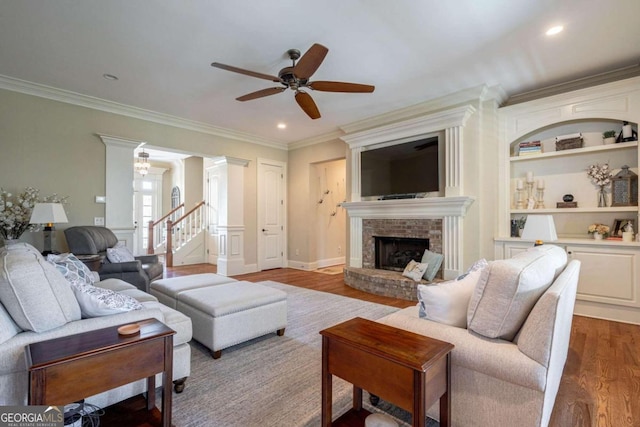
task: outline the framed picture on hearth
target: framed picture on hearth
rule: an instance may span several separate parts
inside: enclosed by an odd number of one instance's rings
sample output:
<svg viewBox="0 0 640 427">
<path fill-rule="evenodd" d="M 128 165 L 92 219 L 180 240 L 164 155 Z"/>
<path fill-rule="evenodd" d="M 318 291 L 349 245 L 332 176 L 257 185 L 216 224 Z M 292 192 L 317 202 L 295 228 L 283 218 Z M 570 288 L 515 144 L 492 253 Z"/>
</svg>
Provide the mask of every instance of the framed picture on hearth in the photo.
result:
<svg viewBox="0 0 640 427">
<path fill-rule="evenodd" d="M 637 232 L 637 228 L 634 219 L 615 219 L 611 230 L 611 237 L 622 237 L 622 232 L 625 231 L 625 227 L 630 223 L 632 228 L 633 228 L 634 232 Z"/>
</svg>

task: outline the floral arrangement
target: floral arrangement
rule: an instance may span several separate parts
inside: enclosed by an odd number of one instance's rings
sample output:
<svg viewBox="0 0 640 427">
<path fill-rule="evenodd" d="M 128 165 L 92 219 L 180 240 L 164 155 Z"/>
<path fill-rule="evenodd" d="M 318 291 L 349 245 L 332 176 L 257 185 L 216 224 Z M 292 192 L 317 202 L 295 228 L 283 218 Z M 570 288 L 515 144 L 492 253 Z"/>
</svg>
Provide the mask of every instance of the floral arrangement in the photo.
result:
<svg viewBox="0 0 640 427">
<path fill-rule="evenodd" d="M 588 228 L 588 233 L 591 234 L 597 233 L 602 235 L 604 238 L 608 237 L 610 230 L 609 226 L 602 224 L 596 223 L 598 224 L 591 224 Z"/>
<path fill-rule="evenodd" d="M 599 186 L 602 188 L 607 185 L 611 183 L 612 174 L 611 174 L 608 163 L 601 164 L 590 165 L 587 169 L 587 174 L 594 184 Z"/>
<path fill-rule="evenodd" d="M 17 239 L 26 231 L 38 231 L 40 224 L 30 224 L 30 219 L 32 211 L 36 203 L 44 202 L 57 203 L 66 203 L 68 197 L 60 197 L 56 194 L 45 197 L 40 197 L 39 190 L 32 187 L 26 187 L 24 191 L 16 196 L 0 188 L 0 235 L 5 240 Z"/>
</svg>

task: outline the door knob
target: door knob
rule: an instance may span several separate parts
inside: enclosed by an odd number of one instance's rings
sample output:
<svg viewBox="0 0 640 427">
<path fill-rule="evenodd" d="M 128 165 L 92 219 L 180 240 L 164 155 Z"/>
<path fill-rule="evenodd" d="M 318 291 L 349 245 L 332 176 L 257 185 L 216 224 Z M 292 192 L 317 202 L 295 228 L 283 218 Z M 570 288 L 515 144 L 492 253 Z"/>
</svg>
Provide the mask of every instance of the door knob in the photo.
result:
<svg viewBox="0 0 640 427">
<path fill-rule="evenodd" d="M 268 230 L 263 228 L 262 231 L 263 232 L 267 232 Z"/>
</svg>

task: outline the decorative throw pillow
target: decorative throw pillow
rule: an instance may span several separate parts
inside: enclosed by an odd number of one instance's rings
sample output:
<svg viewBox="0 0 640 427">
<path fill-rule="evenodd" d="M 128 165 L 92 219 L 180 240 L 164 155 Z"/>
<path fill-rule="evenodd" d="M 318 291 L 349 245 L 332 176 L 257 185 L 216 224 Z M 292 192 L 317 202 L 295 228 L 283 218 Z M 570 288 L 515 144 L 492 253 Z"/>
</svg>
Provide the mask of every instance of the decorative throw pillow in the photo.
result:
<svg viewBox="0 0 640 427">
<path fill-rule="evenodd" d="M 134 255 L 132 253 L 126 246 L 118 246 L 111 248 L 107 248 L 107 256 L 108 260 L 112 263 L 118 263 L 135 261 Z"/>
<path fill-rule="evenodd" d="M 55 266 L 57 270 L 61 272 L 65 279 L 72 284 L 86 284 L 91 285 L 96 282 L 95 275 L 91 272 L 87 266 L 74 255 L 70 253 L 63 254 L 49 254 L 46 259 Z"/>
<path fill-rule="evenodd" d="M 72 288 L 80 306 L 82 317 L 87 318 L 105 316 L 129 311 L 142 309 L 143 307 L 137 300 L 129 296 L 110 290 L 84 284 L 72 284 Z"/>
<path fill-rule="evenodd" d="M 428 264 L 428 268 L 427 268 L 423 277 L 428 281 L 433 281 L 443 261 L 444 255 L 440 254 L 430 251 L 427 249 L 424 253 L 421 261 Z"/>
<path fill-rule="evenodd" d="M 488 263 L 485 258 L 478 260 L 463 274 L 457 277 L 456 280 L 460 280 L 462 279 L 472 272 L 476 271 L 481 270 L 487 266 L 488 266 Z"/>
<path fill-rule="evenodd" d="M 556 263 L 550 259 L 554 256 L 546 251 L 535 250 L 520 253 L 510 259 L 493 261 L 482 271 L 481 277 L 475 289 L 469 304 L 467 317 L 468 329 L 489 338 L 499 338 L 512 341 L 539 298 L 551 284 L 555 275 Z"/>
<path fill-rule="evenodd" d="M 417 295 L 419 300 L 419 313 L 420 317 L 440 323 L 462 328 L 467 328 L 467 311 L 470 299 L 482 273 L 482 269 L 477 269 L 467 274 L 461 279 L 453 280 L 436 284 L 424 285 L 418 285 Z"/>
<path fill-rule="evenodd" d="M 403 276 L 408 277 L 412 279 L 417 282 L 420 282 L 425 272 L 429 265 L 425 263 L 419 263 L 413 260 L 411 260 L 405 268 L 402 274 Z"/>
</svg>

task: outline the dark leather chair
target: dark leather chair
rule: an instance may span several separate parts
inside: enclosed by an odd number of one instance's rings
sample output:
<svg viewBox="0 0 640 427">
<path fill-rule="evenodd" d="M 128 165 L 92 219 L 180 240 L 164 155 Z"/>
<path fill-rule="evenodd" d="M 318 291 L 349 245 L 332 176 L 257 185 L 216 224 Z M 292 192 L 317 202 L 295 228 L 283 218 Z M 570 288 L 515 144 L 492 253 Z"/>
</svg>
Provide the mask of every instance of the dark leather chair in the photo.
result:
<svg viewBox="0 0 640 427">
<path fill-rule="evenodd" d="M 109 278 L 117 278 L 132 284 L 145 292 L 149 292 L 149 282 L 163 277 L 163 266 L 156 255 L 135 256 L 135 261 L 118 263 L 111 263 L 107 257 L 107 248 L 115 247 L 119 240 L 112 231 L 105 227 L 93 226 L 74 226 L 64 230 L 70 252 L 77 255 L 101 255 L 103 259 L 98 272 L 102 280 Z"/>
</svg>

